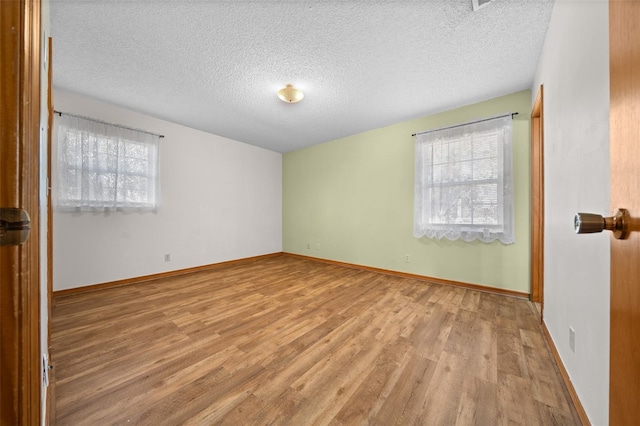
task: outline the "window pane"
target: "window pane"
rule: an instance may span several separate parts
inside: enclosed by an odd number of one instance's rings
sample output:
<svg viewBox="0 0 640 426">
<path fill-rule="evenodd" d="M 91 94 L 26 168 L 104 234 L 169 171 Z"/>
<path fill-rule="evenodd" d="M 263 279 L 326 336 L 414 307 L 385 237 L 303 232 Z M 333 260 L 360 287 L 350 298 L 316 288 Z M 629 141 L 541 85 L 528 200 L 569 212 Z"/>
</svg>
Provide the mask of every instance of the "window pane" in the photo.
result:
<svg viewBox="0 0 640 426">
<path fill-rule="evenodd" d="M 451 171 L 450 177 L 449 181 L 454 182 L 467 182 L 473 180 L 473 171 L 474 165 L 473 161 L 462 161 L 460 162 L 455 162 L 451 163 L 450 171 Z"/>
<path fill-rule="evenodd" d="M 450 143 L 450 150 L 449 161 L 454 161 L 469 160 L 473 158 L 472 142 L 470 138 L 466 138 L 462 139 L 456 139 Z"/>
<path fill-rule="evenodd" d="M 498 161 L 496 157 L 492 157 L 473 161 L 473 180 L 477 180 L 496 179 L 498 176 Z"/>
<path fill-rule="evenodd" d="M 513 242 L 513 205 L 512 200 L 511 151 L 512 123 L 509 115 L 500 118 L 485 120 L 452 128 L 427 132 L 416 137 L 415 213 L 414 235 L 438 238 L 463 238 L 468 241 L 475 238 L 488 242 L 495 237 L 508 244 Z M 497 233 L 502 236 L 493 237 Z"/>
<path fill-rule="evenodd" d="M 60 118 L 56 117 L 58 132 L 58 205 L 65 207 L 74 207 L 79 209 L 136 207 L 155 208 L 158 173 L 157 155 L 158 138 L 144 133 L 126 130 L 78 117 L 64 115 Z"/>
<path fill-rule="evenodd" d="M 474 155 L 472 156 L 476 159 L 478 159 L 496 156 L 498 148 L 498 141 L 494 134 L 489 136 L 479 137 L 474 139 L 473 148 Z"/>
<path fill-rule="evenodd" d="M 497 205 L 474 205 L 473 209 L 473 213 L 474 219 L 473 223 L 477 225 L 497 225 Z"/>
<path fill-rule="evenodd" d="M 497 191 L 498 183 L 489 183 L 487 184 L 483 184 L 475 185 L 473 195 L 474 204 L 497 204 L 498 196 Z"/>
</svg>

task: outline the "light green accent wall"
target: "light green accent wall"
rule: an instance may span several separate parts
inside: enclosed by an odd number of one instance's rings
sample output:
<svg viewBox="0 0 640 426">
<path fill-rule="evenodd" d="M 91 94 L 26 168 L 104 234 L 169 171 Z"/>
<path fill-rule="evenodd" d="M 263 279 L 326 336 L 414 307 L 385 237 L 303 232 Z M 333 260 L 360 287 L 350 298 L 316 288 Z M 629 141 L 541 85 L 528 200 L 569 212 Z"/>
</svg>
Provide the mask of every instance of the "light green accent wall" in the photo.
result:
<svg viewBox="0 0 640 426">
<path fill-rule="evenodd" d="M 527 90 L 521 92 L 355 135 L 284 154 L 283 159 L 283 251 L 337 261 L 510 290 L 529 293 L 530 235 L 530 131 L 531 92 Z M 414 133 L 496 115 L 508 112 L 520 112 L 513 122 L 513 147 L 516 235 L 516 244 L 504 245 L 498 242 L 491 243 L 420 239 L 413 237 L 414 155 Z M 409 255 L 409 263 L 405 262 L 405 255 Z"/>
</svg>

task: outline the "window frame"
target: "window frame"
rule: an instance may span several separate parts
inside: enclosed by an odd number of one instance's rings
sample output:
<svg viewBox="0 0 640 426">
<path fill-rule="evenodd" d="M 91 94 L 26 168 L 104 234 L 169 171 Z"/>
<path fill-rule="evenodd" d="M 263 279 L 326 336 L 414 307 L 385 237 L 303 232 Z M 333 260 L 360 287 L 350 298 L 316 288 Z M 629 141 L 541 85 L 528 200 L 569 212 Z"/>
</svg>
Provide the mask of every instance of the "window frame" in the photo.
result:
<svg viewBox="0 0 640 426">
<path fill-rule="evenodd" d="M 500 241 L 507 245 L 515 242 L 513 200 L 512 142 L 513 132 L 511 114 L 504 116 L 427 132 L 416 135 L 415 156 L 414 205 L 414 236 L 418 238 L 425 236 L 429 238 L 472 241 L 478 239 L 484 242 Z M 458 206 L 458 215 L 452 215 L 451 209 L 452 203 L 462 198 L 446 198 L 456 190 L 443 194 L 442 188 L 460 188 L 459 193 L 463 193 L 466 187 L 473 191 L 488 183 L 495 183 L 495 203 L 481 203 L 469 196 L 468 209 L 471 221 L 459 221 L 462 206 Z M 474 165 L 483 160 L 488 160 L 496 158 L 495 175 L 476 179 Z M 495 205 L 494 223 L 479 222 L 474 223 L 476 207 Z M 474 152 L 478 142 L 492 138 L 493 149 L 490 156 L 476 156 Z M 471 172 L 468 178 L 451 177 L 451 170 L 462 168 L 455 166 L 469 162 Z M 447 150 L 444 163 L 434 151 L 444 146 Z M 451 154 L 452 148 L 456 144 L 460 146 L 468 145 L 471 150 L 459 150 L 456 155 Z M 433 172 L 439 168 L 444 169 L 450 174 L 443 178 L 444 172 Z M 442 204 L 447 207 L 443 211 Z"/>
<path fill-rule="evenodd" d="M 65 114 L 56 118 L 57 137 L 56 152 L 57 163 L 56 184 L 57 188 L 54 206 L 57 210 L 76 211 L 157 211 L 160 197 L 159 162 L 159 136 L 87 118 Z M 138 177 L 137 185 L 125 185 L 124 181 L 131 183 L 131 177 Z M 136 157 L 131 155 L 131 146 L 143 154 Z M 141 196 L 131 197 L 132 191 L 137 191 Z"/>
</svg>

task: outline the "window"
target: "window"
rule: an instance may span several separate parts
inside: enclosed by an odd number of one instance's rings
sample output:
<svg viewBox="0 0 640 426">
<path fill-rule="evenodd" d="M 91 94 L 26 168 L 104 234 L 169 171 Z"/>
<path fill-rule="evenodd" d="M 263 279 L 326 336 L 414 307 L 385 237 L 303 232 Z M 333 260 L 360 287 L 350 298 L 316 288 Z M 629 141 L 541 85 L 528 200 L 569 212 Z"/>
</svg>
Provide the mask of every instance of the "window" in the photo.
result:
<svg viewBox="0 0 640 426">
<path fill-rule="evenodd" d="M 498 240 L 505 244 L 515 243 L 513 216 L 512 140 L 512 118 L 507 116 L 425 133 L 416 135 L 415 161 L 414 236 L 440 239 L 444 237 L 451 240 L 462 239 L 466 241 L 479 240 L 486 242 Z"/>
<path fill-rule="evenodd" d="M 56 117 L 58 170 L 56 176 L 56 208 L 63 210 L 83 211 L 98 210 L 133 210 L 140 211 L 157 209 L 159 196 L 158 150 L 159 146 L 159 136 L 67 114 Z"/>
</svg>

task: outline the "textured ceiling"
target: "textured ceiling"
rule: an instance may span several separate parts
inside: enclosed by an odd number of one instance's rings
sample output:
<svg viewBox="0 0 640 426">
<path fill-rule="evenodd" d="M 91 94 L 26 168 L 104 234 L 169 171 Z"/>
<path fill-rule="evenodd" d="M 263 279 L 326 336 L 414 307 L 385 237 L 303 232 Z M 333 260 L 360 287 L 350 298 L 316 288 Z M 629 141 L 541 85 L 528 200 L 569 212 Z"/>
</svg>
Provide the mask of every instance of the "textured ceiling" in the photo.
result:
<svg viewBox="0 0 640 426">
<path fill-rule="evenodd" d="M 530 88 L 553 7 L 553 0 L 498 0 L 474 13 L 471 0 L 374 1 L 294 0 L 215 1 L 143 0 L 51 0 L 51 29 L 54 42 L 54 86 L 208 132 L 280 152 L 285 152 L 460 106 Z M 305 99 L 297 104 L 287 104 L 277 99 L 276 91 L 289 82 L 305 91 Z"/>
</svg>

